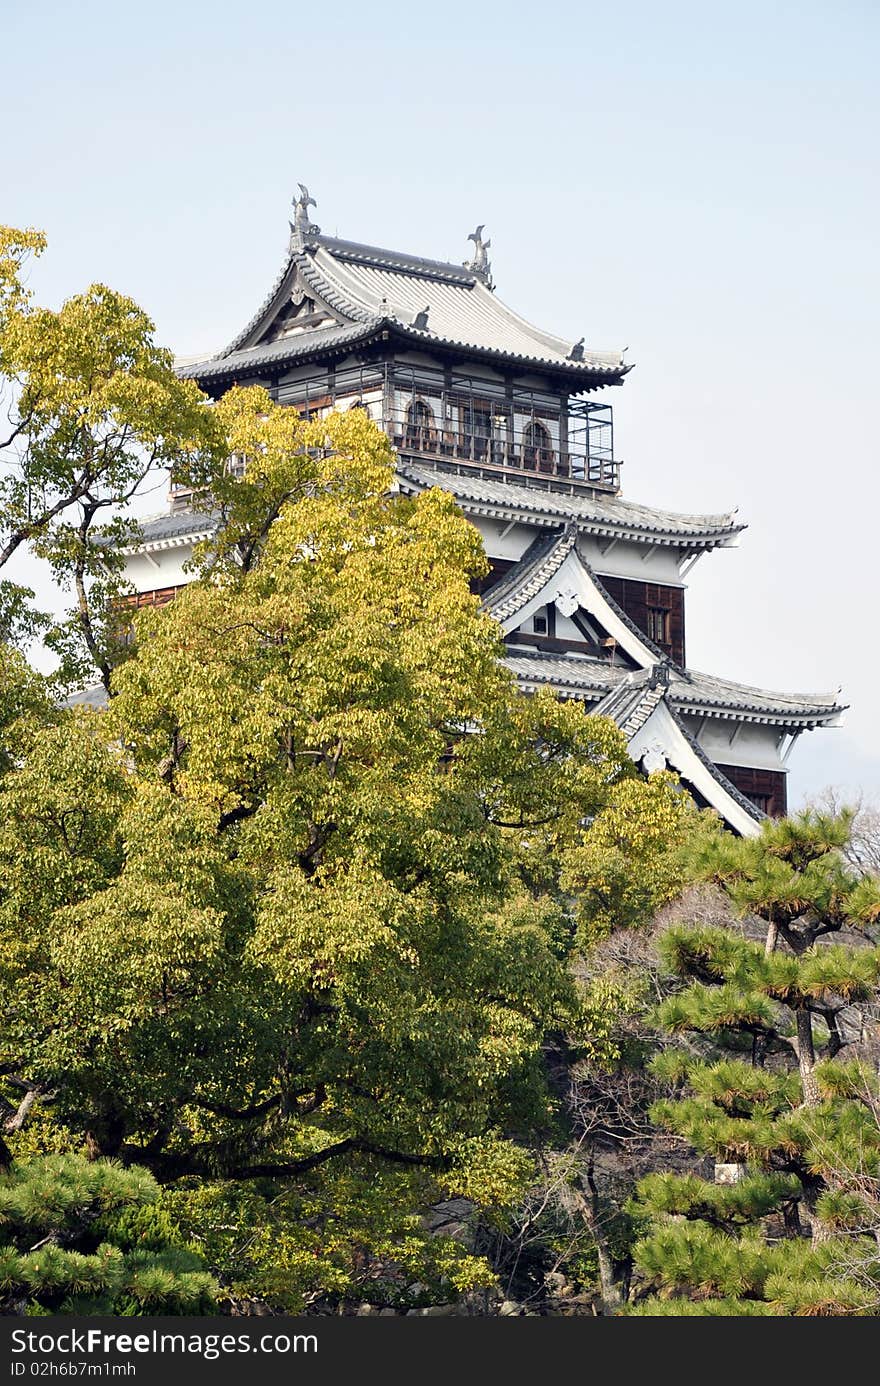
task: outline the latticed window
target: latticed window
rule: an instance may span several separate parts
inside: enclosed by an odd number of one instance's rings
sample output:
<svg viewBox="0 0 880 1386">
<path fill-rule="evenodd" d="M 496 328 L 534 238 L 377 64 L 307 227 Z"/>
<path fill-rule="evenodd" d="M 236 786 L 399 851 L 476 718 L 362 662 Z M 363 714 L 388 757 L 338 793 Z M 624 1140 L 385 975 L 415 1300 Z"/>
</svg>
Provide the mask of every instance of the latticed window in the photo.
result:
<svg viewBox="0 0 880 1386">
<path fill-rule="evenodd" d="M 428 450 L 436 437 L 434 413 L 431 408 L 424 400 L 415 399 L 406 408 L 405 447 L 417 450 Z"/>
<path fill-rule="evenodd" d="M 552 465 L 554 455 L 551 435 L 549 430 L 543 423 L 533 420 L 526 425 L 523 434 L 523 463 L 525 467 L 536 469 L 546 466 Z"/>
<path fill-rule="evenodd" d="M 657 644 L 670 644 L 670 614 L 668 610 L 657 607 L 649 607 L 647 611 L 648 623 L 648 637 Z"/>
</svg>

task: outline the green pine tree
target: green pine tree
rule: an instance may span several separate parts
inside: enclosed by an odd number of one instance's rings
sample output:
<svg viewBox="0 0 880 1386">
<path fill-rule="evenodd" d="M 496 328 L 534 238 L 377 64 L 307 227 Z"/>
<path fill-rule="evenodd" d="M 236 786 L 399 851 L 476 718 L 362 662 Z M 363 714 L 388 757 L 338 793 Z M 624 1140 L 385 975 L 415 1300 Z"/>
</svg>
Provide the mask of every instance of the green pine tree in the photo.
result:
<svg viewBox="0 0 880 1386">
<path fill-rule="evenodd" d="M 871 1196 L 880 1171 L 876 1065 L 865 1061 L 871 1030 L 859 1005 L 875 998 L 880 980 L 880 949 L 873 944 L 873 927 L 880 917 L 880 884 L 853 873 L 842 857 L 852 819 L 808 814 L 769 824 L 755 840 L 727 838 L 697 844 L 696 875 L 719 884 L 742 915 L 763 922 L 762 942 L 717 927 L 671 927 L 660 940 L 665 964 L 682 985 L 658 1009 L 665 1030 L 685 1038 L 688 1046 L 667 1049 L 654 1060 L 658 1073 L 679 1085 L 679 1096 L 656 1104 L 652 1118 L 715 1163 L 715 1180 L 697 1174 L 654 1173 L 641 1182 L 634 1210 L 648 1225 L 634 1252 L 644 1288 L 630 1312 L 642 1314 L 880 1315 L 880 1275 Z M 843 1058 L 840 1053 L 856 1043 L 855 1057 Z"/>
<path fill-rule="evenodd" d="M 77 1154 L 43 1156 L 15 1163 L 0 1175 L 0 1314 L 197 1314 L 209 1312 L 217 1287 L 199 1259 L 186 1249 L 159 1203 L 160 1191 L 151 1173 L 139 1167 L 124 1168 L 108 1160 L 91 1162 Z"/>
</svg>

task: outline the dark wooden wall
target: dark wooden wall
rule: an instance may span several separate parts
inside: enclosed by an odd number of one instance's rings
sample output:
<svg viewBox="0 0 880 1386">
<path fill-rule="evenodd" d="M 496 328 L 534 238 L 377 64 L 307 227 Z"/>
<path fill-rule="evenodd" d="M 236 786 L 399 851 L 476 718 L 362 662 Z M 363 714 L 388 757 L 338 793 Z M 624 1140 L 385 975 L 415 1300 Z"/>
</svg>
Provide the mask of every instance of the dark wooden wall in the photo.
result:
<svg viewBox="0 0 880 1386">
<path fill-rule="evenodd" d="M 718 763 L 718 767 L 727 778 L 746 796 L 762 808 L 772 817 L 783 817 L 787 811 L 787 776 L 785 772 L 735 766 Z"/>
<path fill-rule="evenodd" d="M 490 572 L 483 578 L 471 580 L 471 589 L 475 594 L 482 595 L 505 576 L 515 564 L 514 560 L 495 558 L 489 558 Z"/>
<path fill-rule="evenodd" d="M 685 636 L 684 591 L 680 588 L 615 577 L 600 575 L 600 581 L 610 595 L 644 634 L 649 634 L 648 608 L 664 609 L 669 612 L 669 640 L 660 646 L 678 665 L 685 666 Z"/>
<path fill-rule="evenodd" d="M 149 606 L 161 606 L 172 600 L 182 588 L 183 584 L 161 589 L 155 589 L 123 597 L 121 603 L 124 607 L 138 609 Z"/>
</svg>

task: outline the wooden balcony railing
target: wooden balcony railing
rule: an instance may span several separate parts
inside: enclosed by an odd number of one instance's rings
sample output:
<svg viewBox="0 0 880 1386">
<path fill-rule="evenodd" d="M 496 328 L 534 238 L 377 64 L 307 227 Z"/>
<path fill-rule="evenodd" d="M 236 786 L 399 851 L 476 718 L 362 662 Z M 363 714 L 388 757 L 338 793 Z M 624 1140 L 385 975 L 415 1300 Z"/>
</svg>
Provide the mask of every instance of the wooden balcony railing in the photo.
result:
<svg viewBox="0 0 880 1386">
<path fill-rule="evenodd" d="M 619 487 L 619 465 L 613 458 L 593 456 L 585 439 L 556 442 L 545 424 L 515 427 L 508 421 L 469 429 L 458 425 L 445 426 L 413 420 L 406 410 L 388 411 L 383 409 L 382 426 L 398 453 L 424 458 L 466 463 L 501 474 L 522 473 L 569 479 L 616 491 Z"/>
</svg>

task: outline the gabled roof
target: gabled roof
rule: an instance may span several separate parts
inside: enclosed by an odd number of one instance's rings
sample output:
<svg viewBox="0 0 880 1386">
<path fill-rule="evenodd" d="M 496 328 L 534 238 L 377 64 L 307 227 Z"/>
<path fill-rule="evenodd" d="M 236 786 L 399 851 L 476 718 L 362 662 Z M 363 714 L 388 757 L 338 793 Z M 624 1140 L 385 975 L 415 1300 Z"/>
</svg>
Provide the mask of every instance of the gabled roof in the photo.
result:
<svg viewBox="0 0 880 1386">
<path fill-rule="evenodd" d="M 629 673 L 606 665 L 594 670 L 595 682 L 613 683 L 591 709 L 592 715 L 608 717 L 620 728 L 627 740 L 629 755 L 639 764 L 644 758 L 646 771 L 665 766 L 675 771 L 709 803 L 729 826 L 742 835 L 753 835 L 765 816 L 724 774 L 708 757 L 676 712 L 669 684 L 669 668 L 662 665 Z M 525 687 L 535 687 L 522 677 L 523 663 L 517 653 L 504 661 Z M 557 662 L 564 665 L 587 662 L 563 658 Z"/>
<path fill-rule="evenodd" d="M 754 836 L 766 815 L 741 792 L 708 757 L 683 724 L 670 703 L 668 688 L 663 678 L 656 678 L 653 671 L 646 679 L 643 673 L 631 675 L 622 687 L 607 697 L 593 710 L 594 714 L 610 717 L 620 727 L 627 739 L 629 755 L 648 772 L 663 768 L 671 769 L 722 817 L 728 826 L 742 836 Z"/>
<path fill-rule="evenodd" d="M 568 526 L 563 534 L 553 531 L 538 536 L 510 572 L 485 593 L 484 606 L 496 620 L 502 622 L 519 611 L 529 600 L 543 591 L 547 584 L 559 570 L 576 542 L 578 532 L 574 526 Z"/>
<path fill-rule="evenodd" d="M 378 337 L 383 324 L 378 321 L 370 324 L 341 324 L 262 344 L 255 348 L 238 350 L 202 361 L 191 361 L 177 365 L 177 374 L 182 378 L 205 380 L 221 378 L 234 379 L 267 371 L 276 365 L 292 364 L 300 359 L 332 356 Z"/>
<path fill-rule="evenodd" d="M 222 353 L 202 361 L 181 363 L 180 374 L 190 378 L 233 377 L 310 354 L 311 349 L 341 348 L 384 328 L 412 347 L 458 349 L 535 369 L 551 369 L 571 377 L 573 389 L 620 382 L 628 369 L 620 352 L 596 352 L 557 337 L 528 322 L 500 301 L 479 275 L 465 267 L 316 234 L 292 237 L 289 254 L 257 313 Z M 273 341 L 266 340 L 281 311 L 287 307 L 293 286 L 310 294 L 337 318 L 337 328 L 352 333 L 345 338 L 332 327 L 294 331 Z"/>
<path fill-rule="evenodd" d="M 542 686 L 550 686 L 564 696 L 578 697 L 591 702 L 600 700 L 624 681 L 629 670 L 586 654 L 568 653 L 564 655 L 545 653 L 538 651 L 510 648 L 502 661 L 513 672 L 524 691 L 532 691 Z"/>
<path fill-rule="evenodd" d="M 672 721 L 680 732 L 684 741 L 726 795 L 736 803 L 758 824 L 769 816 L 736 787 L 733 783 L 711 759 L 700 744 L 697 738 L 691 734 L 667 696 L 664 701 Z"/>
<path fill-rule="evenodd" d="M 633 736 L 646 722 L 655 708 L 665 695 L 667 684 L 655 678 L 655 669 L 633 671 L 627 676 L 593 708 L 594 715 L 610 717 L 628 738 Z"/>
<path fill-rule="evenodd" d="M 552 526 L 573 523 L 581 533 L 697 550 L 732 546 L 746 526 L 737 520 L 735 511 L 721 514 L 679 514 L 629 502 L 615 496 L 568 493 L 560 488 L 546 489 L 537 484 L 521 484 L 415 465 L 400 460 L 397 469 L 401 490 L 413 492 L 436 486 L 453 494 L 466 514 L 509 521 L 518 518 L 531 525 Z"/>
<path fill-rule="evenodd" d="M 608 636 L 615 641 L 617 650 L 639 667 L 646 669 L 666 662 L 667 656 L 632 620 L 607 592 L 577 547 L 575 526 L 570 526 L 555 538 L 553 546 L 530 562 L 524 557 L 497 586 L 488 590 L 483 597 L 484 606 L 499 622 L 510 637 L 527 619 L 543 606 L 554 603 L 566 614 L 565 607 L 581 608 L 598 622 Z"/>
<path fill-rule="evenodd" d="M 835 694 L 787 694 L 743 684 L 678 666 L 637 626 L 613 598 L 577 548 L 577 527 L 570 525 L 536 541 L 511 570 L 483 595 L 484 608 L 502 625 L 511 645 L 516 646 L 516 631 L 539 607 L 560 601 L 563 589 L 615 639 L 617 648 L 644 671 L 661 666 L 667 670 L 670 704 L 680 712 L 717 718 L 790 727 L 806 728 L 837 723 L 844 708 Z M 576 651 L 560 656 L 512 652 L 507 663 L 525 658 L 527 664 L 515 671 L 520 680 L 546 682 L 562 690 L 577 690 L 579 696 L 603 696 L 608 684 L 608 665 L 594 656 L 581 657 Z M 611 684 L 616 687 L 627 671 L 618 667 Z"/>
<path fill-rule="evenodd" d="M 740 791 L 708 756 L 686 727 L 669 700 L 669 669 L 657 665 L 654 669 L 636 671 L 625 677 L 618 686 L 592 709 L 593 715 L 607 717 L 613 720 L 627 738 L 630 753 L 636 761 L 653 751 L 661 753 L 667 764 L 692 784 L 731 827 L 742 834 L 751 835 L 766 815 Z"/>
</svg>

